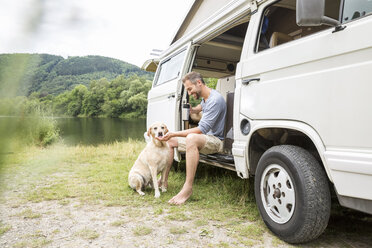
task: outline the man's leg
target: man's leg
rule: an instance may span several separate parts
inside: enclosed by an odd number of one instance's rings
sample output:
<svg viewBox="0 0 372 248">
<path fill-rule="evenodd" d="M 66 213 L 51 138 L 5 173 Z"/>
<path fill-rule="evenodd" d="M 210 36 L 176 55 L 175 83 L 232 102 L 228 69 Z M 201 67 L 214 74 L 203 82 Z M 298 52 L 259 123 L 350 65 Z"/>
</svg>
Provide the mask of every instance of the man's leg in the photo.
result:
<svg viewBox="0 0 372 248">
<path fill-rule="evenodd" d="M 189 134 L 186 138 L 186 180 L 183 187 L 180 192 L 169 201 L 169 203 L 179 205 L 184 203 L 192 194 L 192 187 L 195 176 L 196 171 L 199 161 L 199 150 L 204 147 L 205 143 L 206 143 L 206 139 L 204 135 L 196 134 Z"/>
<path fill-rule="evenodd" d="M 171 139 L 167 141 L 167 142 L 169 146 L 168 160 L 168 164 L 165 170 L 164 174 L 162 174 L 162 178 L 160 179 L 158 183 L 159 187 L 162 186 L 162 190 L 165 189 L 167 189 L 168 185 L 168 178 L 171 167 L 173 163 L 174 157 L 174 148 L 178 147 L 178 143 L 177 138 L 171 138 Z"/>
</svg>

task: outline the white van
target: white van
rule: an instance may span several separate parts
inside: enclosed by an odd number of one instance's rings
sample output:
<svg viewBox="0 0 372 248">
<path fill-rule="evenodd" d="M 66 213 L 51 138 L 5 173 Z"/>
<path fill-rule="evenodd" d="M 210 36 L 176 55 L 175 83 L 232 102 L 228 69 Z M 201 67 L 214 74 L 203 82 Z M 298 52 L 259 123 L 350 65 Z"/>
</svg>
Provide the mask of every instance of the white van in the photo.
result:
<svg viewBox="0 0 372 248">
<path fill-rule="evenodd" d="M 196 0 L 182 23 L 169 48 L 160 55 L 159 60 L 147 61 L 143 67 L 156 70 L 153 86 L 148 95 L 147 126 L 156 121 L 164 121 L 172 131 L 187 129 L 191 124 L 181 107 L 190 100 L 180 80 L 189 71 L 198 71 L 206 78 L 219 78 L 217 88 L 226 99 L 227 107 L 224 154 L 201 155 L 200 161 L 236 171 L 239 177 L 246 178 L 255 175 L 255 196 L 260 213 L 268 228 L 285 241 L 292 243 L 304 242 L 317 238 L 326 228 L 330 213 L 330 187 L 334 188 L 341 205 L 372 214 L 372 96 L 372 75 L 372 0 L 256 0 Z"/>
</svg>

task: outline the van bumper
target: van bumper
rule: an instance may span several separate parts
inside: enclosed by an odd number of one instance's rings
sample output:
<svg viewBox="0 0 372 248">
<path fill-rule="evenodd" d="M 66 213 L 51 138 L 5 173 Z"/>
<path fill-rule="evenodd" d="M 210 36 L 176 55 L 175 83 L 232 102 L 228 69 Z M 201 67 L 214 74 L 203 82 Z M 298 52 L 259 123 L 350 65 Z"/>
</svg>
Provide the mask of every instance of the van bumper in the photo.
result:
<svg viewBox="0 0 372 248">
<path fill-rule="evenodd" d="M 232 146 L 232 153 L 234 157 L 235 168 L 239 177 L 244 178 L 248 178 L 249 176 L 248 170 L 246 162 L 247 147 L 246 143 L 234 142 Z"/>
</svg>

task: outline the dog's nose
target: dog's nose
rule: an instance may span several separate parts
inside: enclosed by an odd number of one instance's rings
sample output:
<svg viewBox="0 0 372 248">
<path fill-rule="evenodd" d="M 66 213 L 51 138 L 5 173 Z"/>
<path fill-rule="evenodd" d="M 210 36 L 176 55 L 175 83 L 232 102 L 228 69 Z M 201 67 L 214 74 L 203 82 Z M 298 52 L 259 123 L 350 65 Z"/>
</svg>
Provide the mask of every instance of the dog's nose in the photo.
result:
<svg viewBox="0 0 372 248">
<path fill-rule="evenodd" d="M 158 135 L 159 136 L 163 136 L 163 132 L 159 132 Z"/>
</svg>

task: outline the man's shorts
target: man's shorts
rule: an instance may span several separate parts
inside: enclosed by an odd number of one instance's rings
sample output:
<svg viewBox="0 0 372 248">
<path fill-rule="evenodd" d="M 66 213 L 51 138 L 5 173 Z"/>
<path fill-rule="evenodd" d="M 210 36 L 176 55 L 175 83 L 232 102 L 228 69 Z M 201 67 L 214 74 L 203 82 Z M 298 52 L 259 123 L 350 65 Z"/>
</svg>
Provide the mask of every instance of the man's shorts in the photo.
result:
<svg viewBox="0 0 372 248">
<path fill-rule="evenodd" d="M 205 154 L 210 154 L 222 152 L 223 148 L 223 141 L 222 141 L 218 138 L 212 135 L 199 134 L 205 136 L 206 140 L 206 142 L 204 146 L 200 151 L 200 153 Z M 184 137 L 177 137 L 178 143 L 178 151 L 181 152 L 185 152 L 186 150 L 186 138 Z"/>
</svg>

